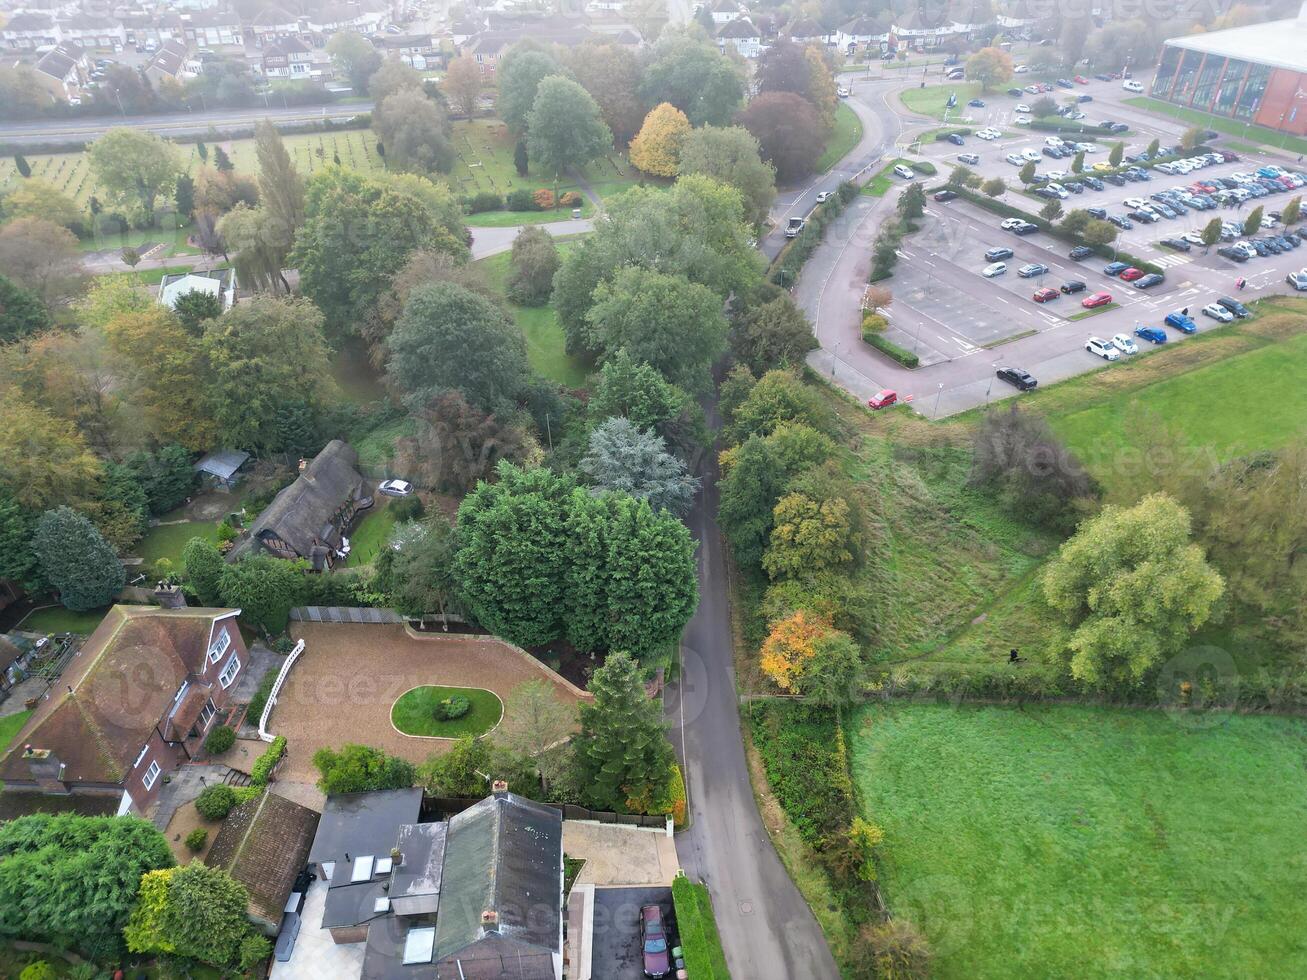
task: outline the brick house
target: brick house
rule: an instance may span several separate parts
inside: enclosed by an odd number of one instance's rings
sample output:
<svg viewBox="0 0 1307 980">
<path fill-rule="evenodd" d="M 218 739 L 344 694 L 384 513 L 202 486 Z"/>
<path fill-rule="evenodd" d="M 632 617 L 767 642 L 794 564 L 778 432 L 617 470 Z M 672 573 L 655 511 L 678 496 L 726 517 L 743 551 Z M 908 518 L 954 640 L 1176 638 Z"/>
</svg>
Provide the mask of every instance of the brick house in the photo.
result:
<svg viewBox="0 0 1307 980">
<path fill-rule="evenodd" d="M 321 73 L 314 69 L 312 48 L 298 37 L 286 37 L 269 42 L 262 52 L 261 70 L 265 77 L 280 79 L 308 79 Z"/>
<path fill-rule="evenodd" d="M 144 813 L 157 797 L 163 776 L 196 754 L 249 658 L 236 623 L 239 609 L 114 606 L 71 661 L 60 680 L 23 727 L 0 762 L 0 774 L 7 791 L 53 794 L 122 795 L 118 811 Z"/>
<path fill-rule="evenodd" d="M 37 12 L 24 12 L 16 14 L 5 23 L 0 33 L 0 38 L 6 47 L 19 50 L 34 50 L 55 45 L 62 39 L 59 28 L 54 18 L 46 14 Z"/>
</svg>

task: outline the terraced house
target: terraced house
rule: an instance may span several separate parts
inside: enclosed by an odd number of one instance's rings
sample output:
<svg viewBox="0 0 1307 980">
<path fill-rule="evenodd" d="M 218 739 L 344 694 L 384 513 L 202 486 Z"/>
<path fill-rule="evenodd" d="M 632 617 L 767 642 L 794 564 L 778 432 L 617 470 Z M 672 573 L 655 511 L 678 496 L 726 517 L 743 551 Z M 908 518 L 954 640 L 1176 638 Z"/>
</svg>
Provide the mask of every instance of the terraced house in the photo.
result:
<svg viewBox="0 0 1307 980">
<path fill-rule="evenodd" d="M 135 606 L 113 607 L 69 664 L 61 678 L 15 738 L 0 765 L 0 776 L 7 791 L 60 795 L 79 794 L 120 795 L 119 813 L 143 813 L 156 799 L 164 776 L 196 753 L 217 718 L 249 657 L 237 625 L 238 609 Z"/>
</svg>

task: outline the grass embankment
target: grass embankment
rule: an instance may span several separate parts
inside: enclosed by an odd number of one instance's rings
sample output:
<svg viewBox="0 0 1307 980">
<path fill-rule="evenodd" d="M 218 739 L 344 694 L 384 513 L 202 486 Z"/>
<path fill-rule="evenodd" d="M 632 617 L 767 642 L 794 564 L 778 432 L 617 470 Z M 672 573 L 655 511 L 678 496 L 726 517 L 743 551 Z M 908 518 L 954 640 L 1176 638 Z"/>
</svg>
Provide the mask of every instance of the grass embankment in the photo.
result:
<svg viewBox="0 0 1307 980">
<path fill-rule="evenodd" d="M 705 885 L 692 882 L 681 873 L 674 879 L 672 891 L 680 943 L 684 953 L 687 973 L 698 980 L 729 980 L 729 973 L 722 948 L 709 893 Z"/>
<path fill-rule="evenodd" d="M 1125 104 L 1157 113 L 1188 124 L 1209 129 L 1248 141 L 1256 140 L 1263 146 L 1278 148 L 1298 154 L 1307 153 L 1307 139 L 1293 136 L 1260 126 L 1246 124 L 1239 121 L 1199 110 L 1178 106 L 1147 96 L 1138 96 L 1124 99 Z"/>
<path fill-rule="evenodd" d="M 392 705 L 391 722 L 400 733 L 412 736 L 454 738 L 482 735 L 498 725 L 505 707 L 497 695 L 485 689 L 455 687 L 421 686 L 406 692 Z M 460 718 L 449 720 L 438 720 L 435 715 L 438 702 L 456 695 L 467 698 L 470 703 L 469 711 Z"/>
<path fill-rule="evenodd" d="M 834 128 L 822 156 L 818 159 L 815 169 L 817 173 L 825 173 L 833 167 L 858 144 L 863 134 L 863 125 L 856 113 L 844 102 L 840 102 L 836 108 Z"/>
<path fill-rule="evenodd" d="M 1162 713 L 1065 706 L 1009 708 L 904 705 L 865 708 L 848 727 L 852 766 L 862 808 L 886 833 L 880 861 L 882 890 L 893 913 L 913 921 L 926 932 L 935 953 L 932 976 L 1000 979 L 1015 976 L 1254 976 L 1273 963 L 1279 976 L 1307 973 L 1307 949 L 1299 940 L 1307 926 L 1307 898 L 1300 866 L 1285 857 L 1296 850 L 1307 800 L 1307 776 L 1302 768 L 1307 728 L 1299 719 L 1234 716 L 1211 728 L 1193 728 Z"/>
<path fill-rule="evenodd" d="M 946 106 L 950 95 L 956 95 L 957 105 L 947 111 L 949 118 L 958 119 L 966 114 L 966 103 L 973 98 L 984 97 L 979 82 L 962 82 L 939 84 L 907 89 L 899 94 L 900 100 L 909 111 L 941 120 L 945 119 Z"/>
</svg>

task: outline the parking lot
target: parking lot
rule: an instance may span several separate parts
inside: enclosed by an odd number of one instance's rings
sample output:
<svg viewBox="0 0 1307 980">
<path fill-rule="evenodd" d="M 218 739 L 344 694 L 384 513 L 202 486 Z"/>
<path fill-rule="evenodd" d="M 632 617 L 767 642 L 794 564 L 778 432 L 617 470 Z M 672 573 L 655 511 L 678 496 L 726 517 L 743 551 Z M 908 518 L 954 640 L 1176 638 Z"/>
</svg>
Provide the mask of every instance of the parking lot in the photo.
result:
<svg viewBox="0 0 1307 980">
<path fill-rule="evenodd" d="M 643 905 L 659 904 L 672 941 L 668 947 L 677 945 L 671 888 L 595 888 L 595 899 L 592 961 L 594 980 L 640 980 L 643 976 L 640 934 L 640 910 Z"/>
</svg>

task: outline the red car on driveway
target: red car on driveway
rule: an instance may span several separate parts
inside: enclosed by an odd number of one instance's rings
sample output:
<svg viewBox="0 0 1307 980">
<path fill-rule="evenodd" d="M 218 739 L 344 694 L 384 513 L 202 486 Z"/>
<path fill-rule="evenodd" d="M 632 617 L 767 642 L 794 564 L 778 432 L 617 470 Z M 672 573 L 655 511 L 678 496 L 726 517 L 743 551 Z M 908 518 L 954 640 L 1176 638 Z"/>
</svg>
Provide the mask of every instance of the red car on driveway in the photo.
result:
<svg viewBox="0 0 1307 980">
<path fill-rule="evenodd" d="M 656 905 L 648 905 L 641 908 L 642 971 L 646 977 L 659 978 L 667 976 L 671 973 L 671 961 L 668 940 L 663 921 L 661 906 Z"/>
<path fill-rule="evenodd" d="M 896 391 L 885 389 L 876 393 L 867 403 L 870 408 L 877 410 L 890 407 L 897 403 L 898 397 Z"/>
<path fill-rule="evenodd" d="M 1039 303 L 1046 303 L 1058 298 L 1060 294 L 1056 288 L 1045 287 L 1036 291 L 1033 295 L 1034 302 Z"/>
<path fill-rule="evenodd" d="M 1119 278 L 1125 281 L 1134 281 L 1143 277 L 1144 271 L 1134 267 L 1129 267 L 1120 273 Z"/>
<path fill-rule="evenodd" d="M 1112 302 L 1112 297 L 1110 293 L 1104 292 L 1098 292 L 1089 296 L 1082 300 L 1082 305 L 1084 308 L 1091 309 L 1107 305 Z"/>
</svg>

